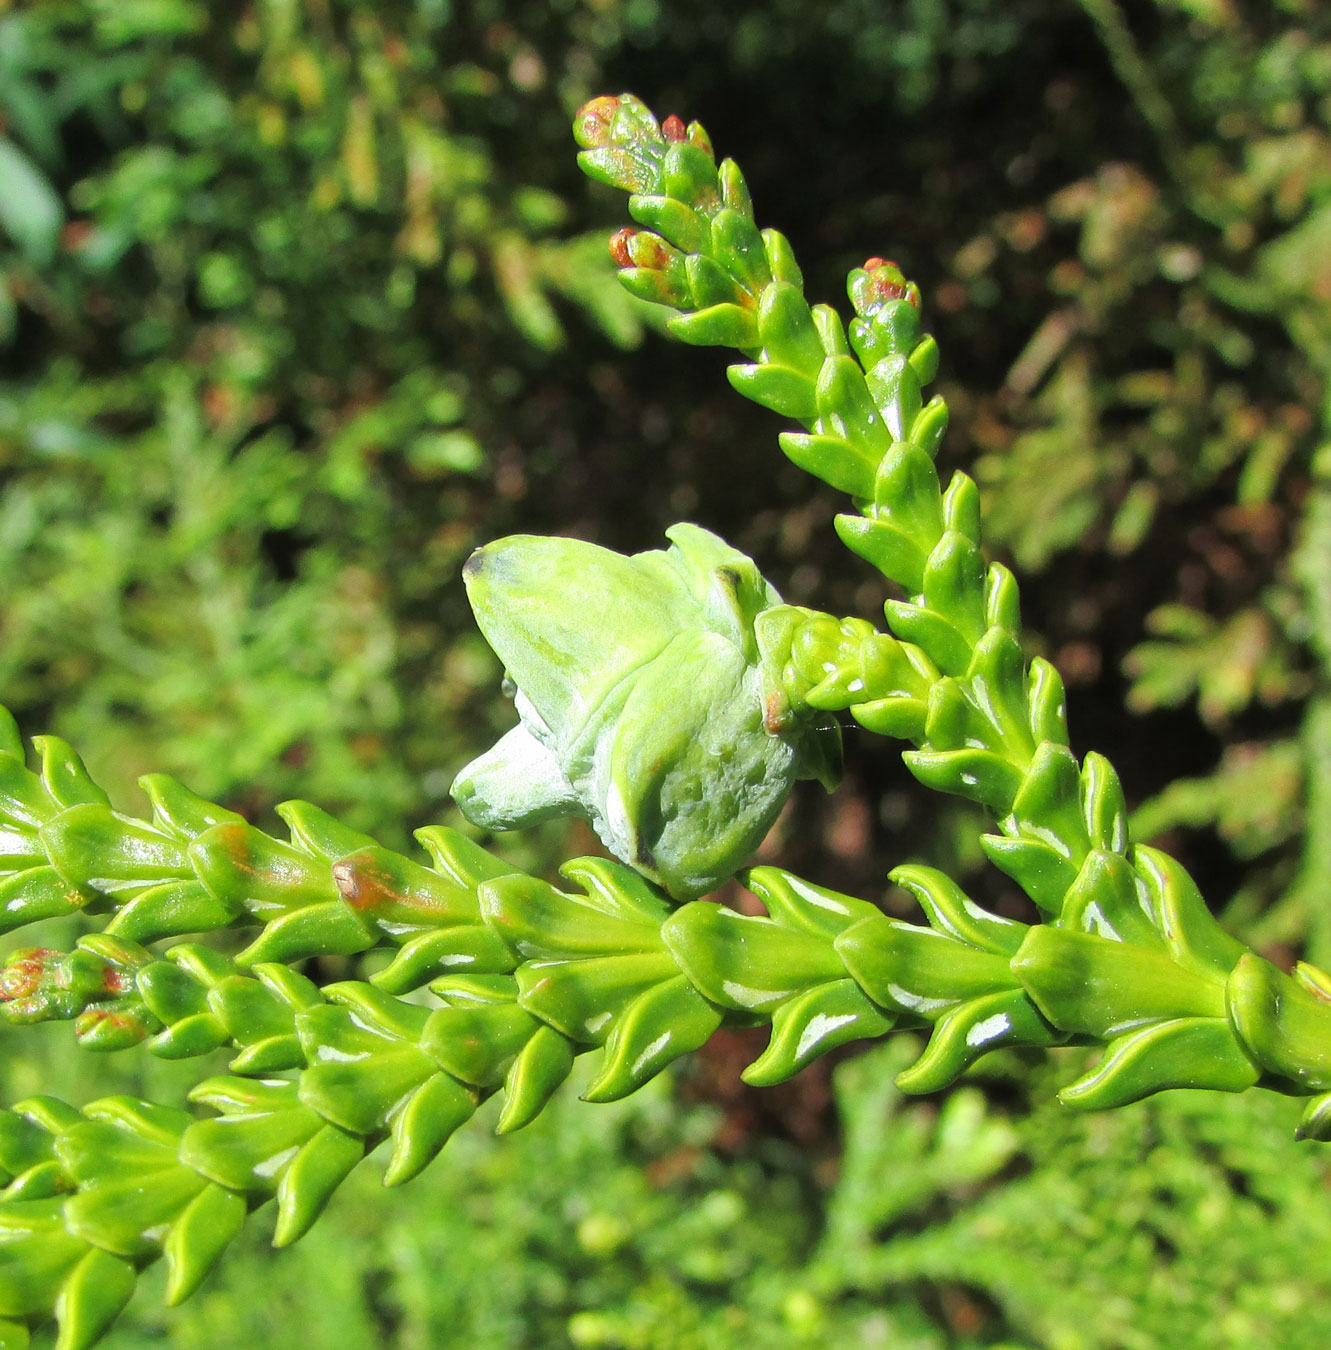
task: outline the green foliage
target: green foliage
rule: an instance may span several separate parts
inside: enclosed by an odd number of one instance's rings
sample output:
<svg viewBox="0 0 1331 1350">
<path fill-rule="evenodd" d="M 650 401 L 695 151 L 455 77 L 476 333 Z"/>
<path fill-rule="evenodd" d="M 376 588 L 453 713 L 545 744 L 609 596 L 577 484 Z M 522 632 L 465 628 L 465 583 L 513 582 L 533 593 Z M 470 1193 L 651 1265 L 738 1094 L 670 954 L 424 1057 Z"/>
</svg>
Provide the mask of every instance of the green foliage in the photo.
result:
<svg viewBox="0 0 1331 1350">
<path fill-rule="evenodd" d="M 741 662 L 763 661 L 764 685 L 729 679 L 706 697 L 743 712 L 747 736 L 780 738 L 799 716 L 846 708 L 868 727 L 914 742 L 904 761 L 921 783 L 980 803 L 997 817 L 984 851 L 1048 916 L 1032 926 L 985 911 L 942 872 L 909 866 L 892 875 L 926 910 L 923 928 L 774 868 L 748 876 L 767 918 L 692 900 L 675 909 L 632 868 L 585 858 L 564 864 L 570 894 L 517 871 L 446 828 L 418 832 L 435 865 L 425 869 L 303 802 L 284 803 L 289 845 L 160 775 L 142 780 L 155 809 L 151 825 L 117 813 L 63 740 L 39 737 L 40 772 L 28 771 L 13 718 L 0 714 L 0 816 L 6 842 L 5 911 L 11 927 L 79 912 L 111 912 L 107 930 L 66 953 L 34 948 L 10 960 L 2 983 L 9 1019 L 73 1019 L 82 1046 L 106 1051 L 146 1039 L 156 1055 L 187 1059 L 230 1044 L 232 1074 L 199 1081 L 188 1095 L 212 1116 L 111 1096 L 77 1110 L 53 1097 L 32 1098 L 0 1116 L 4 1334 L 25 1343 L 32 1325 L 57 1315 L 61 1350 L 87 1350 L 129 1301 L 142 1266 L 164 1259 L 169 1303 L 189 1297 L 257 1206 L 277 1202 L 276 1247 L 298 1240 L 369 1151 L 391 1139 L 386 1184 L 414 1178 L 489 1094 L 503 1090 L 502 1133 L 539 1115 L 581 1051 L 601 1047 L 600 1071 L 583 1095 L 596 1102 L 626 1096 L 729 1023 L 772 1020 L 772 1039 L 748 1078 L 777 1083 L 845 1040 L 932 1023 L 925 1051 L 894 1080 L 906 1092 L 939 1090 L 993 1050 L 1101 1042 L 1103 1059 L 1059 1094 L 1066 1105 L 1117 1108 L 1174 1086 L 1242 1092 L 1262 1081 L 1311 1098 L 1297 1133 L 1319 1139 L 1331 1132 L 1331 976 L 1307 965 L 1286 976 L 1218 927 L 1189 875 L 1169 856 L 1129 843 L 1124 794 L 1107 759 L 1070 752 L 1061 679 L 1047 661 L 1024 661 L 1015 582 L 1005 567 L 982 560 L 977 488 L 959 471 L 944 492 L 933 465 L 948 408 L 920 391 L 938 370 L 937 346 L 919 330 L 920 291 L 879 257 L 849 275 L 853 322 L 803 300 L 801 275 L 782 236 L 758 231 L 743 178 L 731 159 L 716 164 L 707 134 L 625 96 L 592 100 L 574 122 L 584 170 L 633 194 L 630 209 L 668 234 L 621 233 L 611 246 L 627 287 L 680 310 L 670 328 L 693 344 L 739 346 L 748 360 L 731 382 L 806 428 L 781 438 L 789 458 L 854 496 L 857 514 L 837 518 L 841 538 L 908 594 L 884 605 L 891 632 L 781 605 L 748 560 L 696 526 L 678 527 L 679 555 L 621 555 L 526 538 L 503 542 L 468 563 L 478 615 L 521 681 L 525 731 L 561 806 L 581 779 L 570 760 L 588 705 L 629 683 L 652 650 L 635 630 L 600 655 L 588 644 L 586 568 L 610 580 L 609 598 L 656 580 L 667 632 L 695 610 L 723 618 Z M 400 949 L 374 981 L 316 984 L 286 968 L 293 960 Z M 262 931 L 233 964 L 205 947 L 178 946 L 161 962 L 139 943 L 257 922 Z M 680 718 L 679 696 L 661 689 L 640 709 L 612 702 L 612 717 L 669 732 Z M 707 800 L 710 769 L 684 755 L 676 797 Z M 611 820 L 644 772 L 627 763 L 601 810 Z M 462 801 L 505 816 L 482 772 Z M 428 983 L 434 1006 L 395 998 Z"/>
<path fill-rule="evenodd" d="M 1130 790 L 1155 794 L 1131 816 L 1139 838 L 1167 831 L 1248 937 L 1331 959 L 1329 832 L 1312 828 L 1331 800 L 1326 466 L 1315 458 L 1330 366 L 1325 289 L 1328 33 L 1321 15 L 1163 2 L 1152 12 L 999 3 L 736 5 L 719 42 L 714 5 L 256 5 L 234 19 L 193 3 L 21 5 L 0 13 L 0 322 L 10 333 L 14 375 L 0 392 L 1 674 L 6 701 L 74 738 L 112 788 L 161 766 L 251 818 L 298 790 L 401 848 L 408 820 L 438 813 L 453 767 L 490 739 L 497 665 L 466 628 L 459 588 L 439 585 L 480 538 L 551 523 L 637 547 L 671 517 L 706 509 L 802 603 L 817 586 L 860 613 L 882 603 L 875 585 L 835 580 L 817 539 L 832 512 L 791 476 L 751 473 L 746 438 L 771 433 L 708 402 L 697 370 L 653 347 L 650 373 L 687 413 L 634 373 L 626 400 L 589 328 L 629 343 L 643 317 L 612 285 L 563 172 L 565 117 L 605 65 L 726 125 L 759 194 L 830 274 L 890 237 L 947 321 L 940 386 L 978 440 L 988 536 L 1027 573 L 1028 636 L 1080 697 L 1079 737 L 1113 750 Z M 474 1131 L 393 1206 L 367 1198 L 374 1177 L 349 1178 L 341 1235 L 318 1228 L 290 1255 L 230 1267 L 169 1323 L 181 1344 L 291 1339 L 256 1309 L 255 1286 L 279 1291 L 312 1341 L 413 1345 L 467 1332 L 479 1344 L 1040 1346 L 1321 1344 L 1322 1164 L 1287 1140 L 1283 1102 L 1170 1096 L 1083 1124 L 1044 1109 L 1006 1119 L 965 1086 L 934 1107 L 903 1105 L 889 1079 L 907 1066 L 902 1045 L 841 1069 L 842 1181 L 832 1193 L 811 1159 L 756 1137 L 740 1158 L 714 1152 L 709 1114 L 673 1115 L 661 1095 L 603 1114 L 556 1103 L 538 1132 L 496 1148 Z M 976 811 L 929 815 L 863 752 L 830 813 L 777 827 L 783 860 L 859 894 L 879 891 L 886 819 L 918 860 L 977 868 Z M 918 735 L 934 678 L 900 653 L 950 641 L 927 617 L 899 648 L 860 621 L 827 619 L 790 652 L 793 692 L 893 735 Z M 735 270 L 722 277 L 621 238 L 643 298 L 714 302 L 680 336 L 768 345 L 732 287 L 799 279 L 779 241 L 761 259 L 733 217 L 714 234 Z M 794 997 L 772 1003 L 773 1043 L 745 1077 L 767 1083 L 798 1067 L 809 1027 L 834 1022 L 876 1035 L 895 1017 L 837 967 L 796 962 Z M 203 1071 L 139 1057 L 96 1087 L 44 1028 L 7 1050 L 5 1101 L 51 1089 L 79 1102 L 125 1089 L 171 1102 Z M 731 382 L 789 419 L 819 413 L 808 330 L 772 363 L 750 353 Z M 777 964 L 789 936 L 693 911 L 671 931 L 717 994 L 750 936 Z M 145 982 L 184 1030 L 155 1043 L 196 1053 L 243 1022 Z M 892 932 L 955 974 L 969 899 Z M 865 497 L 840 445 L 809 429 L 786 436 L 790 457 Z M 918 592 L 930 544 L 877 531 L 875 561 Z M 919 1084 L 947 1027 L 1020 990 L 950 990 Z M 74 932 L 55 932 L 72 1016 L 92 976 Z M 645 227 L 697 251 L 667 196 L 638 200 Z M 885 665 L 910 683 L 868 712 L 848 685 Z M 571 415 L 547 383 L 580 381 L 586 365 L 599 405 Z M 1068 878 L 1028 857 L 1013 877 L 1058 901 Z M 1300 1000 L 1264 975 L 1248 984 L 1248 1034 L 1268 1001 Z M 126 1025 L 99 1015 L 78 1026 L 85 1043 L 110 1050 Z M 162 1339 L 166 1322 L 148 1310 L 109 1343 Z M 425 943 L 394 963 L 408 983 L 440 952 Z M 1048 987 L 1044 1011 L 1075 1018 L 1077 999 Z M 959 730 L 957 701 L 940 698 L 933 731 Z M 1139 724 L 1119 718 L 1123 657 Z M 677 986 L 642 1006 L 678 1019 Z M 583 1231 L 590 1174 L 604 1203 Z M 560 331 L 574 337 L 579 360 L 559 366 Z M 991 1099 L 1027 1090 L 1016 1066 Z M 695 1170 L 672 1182 L 678 1138 Z M 940 462 L 973 452 L 950 437 Z"/>
<path fill-rule="evenodd" d="M 439 806 L 453 765 L 476 744 L 462 728 L 494 665 L 464 624 L 460 593 L 439 590 L 477 540 L 512 402 L 566 335 L 550 296 L 569 297 L 618 343 L 634 341 L 639 324 L 603 270 L 599 241 L 568 236 L 569 206 L 548 186 L 537 126 L 563 122 L 547 69 L 583 49 L 549 17 L 534 28 L 552 42 L 539 57 L 529 38 L 486 39 L 480 11 L 464 26 L 432 7 L 343 4 L 320 21 L 271 4 L 235 17 L 186 0 L 166 6 L 45 5 L 0 14 L 0 51 L 10 63 L 2 98 L 12 134 L 0 172 L 17 181 L 0 193 L 21 225 L 0 258 L 13 313 L 8 339 L 30 379 L 6 385 L 0 416 L 0 463 L 8 475 L 0 531 L 0 565 L 7 579 L 0 680 L 14 704 L 59 709 L 58 723 L 119 778 L 169 764 L 207 793 L 266 808 L 303 780 L 369 825 Z M 503 128 L 521 120 L 523 153 L 509 154 Z M 62 204 L 55 213 L 31 209 L 33 194 Z"/>
<path fill-rule="evenodd" d="M 451 1160 L 390 1197 L 379 1188 L 377 1159 L 347 1181 L 323 1223 L 275 1263 L 261 1220 L 190 1303 L 162 1312 L 152 1282 L 136 1314 L 107 1335 L 106 1350 L 134 1350 L 169 1334 L 174 1345 L 210 1347 L 240 1334 L 266 1350 L 298 1325 L 314 1350 L 345 1344 L 416 1350 L 450 1335 L 487 1350 L 568 1343 L 618 1350 L 818 1346 L 835 1337 L 870 1346 L 1103 1349 L 1119 1345 L 1241 1346 L 1266 1333 L 1296 1350 L 1325 1342 L 1325 1161 L 1289 1139 L 1290 1105 L 1275 1097 L 1172 1094 L 1108 1115 L 1073 1117 L 1049 1106 L 1007 1117 L 970 1086 L 937 1105 L 906 1100 L 890 1084 L 906 1048 L 892 1043 L 838 1067 L 833 1078 L 841 1158 L 788 1141 L 753 1139 L 738 1155 L 720 1146 L 725 1122 L 716 1107 L 677 1107 L 664 1081 L 617 1105 L 592 1110 L 561 1094 L 537 1129 L 497 1141 L 483 1128 L 464 1131 L 450 1145 Z"/>
<path fill-rule="evenodd" d="M 1013 1125 L 950 1102 L 957 1123 L 938 1118 L 936 1151 L 953 1130 L 989 1134 L 984 1148 L 970 1141 L 957 1147 L 969 1163 L 987 1156 L 998 1175 L 964 1206 L 916 1231 L 891 1232 L 901 1210 L 875 1210 L 872 1189 L 891 1193 L 881 1177 L 898 1173 L 899 1137 L 911 1118 L 897 1110 L 894 1130 L 883 1131 L 880 1113 L 859 1115 L 862 1192 L 853 1195 L 846 1185 L 857 1139 L 848 1134 L 848 1163 L 830 1215 L 846 1235 L 824 1240 L 833 1288 L 868 1291 L 920 1281 L 966 1291 L 976 1323 L 984 1322 L 986 1305 L 997 1311 L 1015 1343 L 1075 1350 L 1115 1346 L 1242 1346 L 1256 1337 L 1311 1350 L 1326 1336 L 1322 1293 L 1331 1270 L 1318 1256 L 1305 1266 L 1296 1253 L 1318 1251 L 1325 1212 L 1317 1198 L 1326 1161 L 1284 1140 L 1274 1152 L 1262 1143 L 1263 1130 L 1289 1114 L 1286 1103 L 1252 1095 L 1230 1102 L 1203 1094 L 1166 1094 L 1152 1103 L 1096 1117 L 1073 1118 L 1044 1109 Z M 955 1188 L 959 1169 L 954 1165 L 941 1174 Z M 849 1084 L 861 1061 L 840 1071 Z M 843 1110 L 865 1109 L 848 1094 Z"/>
</svg>

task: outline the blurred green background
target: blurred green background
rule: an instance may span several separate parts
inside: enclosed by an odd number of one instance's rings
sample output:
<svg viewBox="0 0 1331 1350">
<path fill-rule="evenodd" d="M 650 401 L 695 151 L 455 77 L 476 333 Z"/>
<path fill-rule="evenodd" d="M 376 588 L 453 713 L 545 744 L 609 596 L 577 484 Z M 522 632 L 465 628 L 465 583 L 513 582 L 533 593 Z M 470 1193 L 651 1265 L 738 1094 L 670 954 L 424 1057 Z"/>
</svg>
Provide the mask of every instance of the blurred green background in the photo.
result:
<svg viewBox="0 0 1331 1350">
<path fill-rule="evenodd" d="M 746 172 L 761 222 L 788 233 L 815 299 L 839 300 L 845 271 L 873 253 L 894 257 L 923 288 L 955 426 L 941 458 L 981 480 L 991 549 L 1019 570 L 1031 643 L 1065 674 L 1076 746 L 1115 759 L 1146 837 L 1180 853 L 1226 921 L 1268 955 L 1331 961 L 1331 12 L 1316 0 L 735 0 L 388 0 L 0 0 L 0 697 L 27 727 L 69 737 L 120 804 L 137 806 L 135 776 L 161 769 L 269 826 L 276 801 L 304 796 L 400 848 L 418 825 L 447 818 L 450 774 L 511 721 L 494 659 L 471 628 L 457 572 L 476 543 L 512 531 L 570 532 L 625 550 L 659 545 L 669 522 L 694 518 L 751 552 L 790 600 L 873 617 L 885 593 L 831 535 L 837 497 L 779 459 L 775 419 L 729 392 L 718 353 L 675 347 L 615 284 L 604 247 L 624 204 L 576 173 L 568 122 L 585 97 L 630 88 L 660 113 L 699 118 Z M 886 1044 L 758 1094 L 736 1081 L 755 1044 L 739 1033 L 722 1036 L 681 1073 L 613 1109 L 561 1101 L 527 1133 L 498 1144 L 477 1126 L 406 1192 L 384 1195 L 368 1166 L 299 1248 L 272 1260 L 260 1224 L 192 1303 L 169 1314 L 142 1296 L 107 1345 L 378 1347 L 978 1347 L 1041 1350 L 1331 1345 L 1331 1171 L 1317 1147 L 1293 1144 L 1291 1102 L 1176 1094 L 1104 1117 L 1073 1118 L 1050 1102 L 1069 1062 L 989 1061 L 945 1099 L 906 1103 L 888 1086 L 900 1049 Z M 773 861 L 898 909 L 884 874 L 909 858 L 945 867 L 1000 909 L 1020 901 L 981 864 L 971 808 L 925 795 L 888 745 L 854 737 L 840 794 L 803 793 L 764 850 Z M 51 1090 L 81 1102 L 112 1089 L 176 1098 L 201 1070 L 74 1054 L 59 1025 L 0 1040 L 3 1099 Z M 595 841 L 549 833 L 498 845 L 536 868 Z"/>
</svg>

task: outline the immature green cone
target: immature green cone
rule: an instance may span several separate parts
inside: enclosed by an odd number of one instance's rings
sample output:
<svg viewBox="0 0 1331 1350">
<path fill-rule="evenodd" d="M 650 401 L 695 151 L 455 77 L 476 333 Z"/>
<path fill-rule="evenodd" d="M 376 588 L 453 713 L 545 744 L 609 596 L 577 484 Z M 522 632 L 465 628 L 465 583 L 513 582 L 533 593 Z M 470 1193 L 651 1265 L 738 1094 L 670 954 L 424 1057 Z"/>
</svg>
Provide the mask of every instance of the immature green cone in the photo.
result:
<svg viewBox="0 0 1331 1350">
<path fill-rule="evenodd" d="M 838 774 L 840 743 L 837 725 L 825 716 L 798 721 L 781 714 L 780 671 L 761 660 L 753 621 L 781 600 L 750 559 L 700 527 L 682 523 L 666 531 L 673 547 L 626 556 L 577 540 L 514 535 L 476 551 L 463 569 L 478 624 L 515 681 L 520 725 L 460 773 L 451 791 L 469 820 L 490 829 L 517 829 L 554 816 L 579 815 L 587 819 L 610 850 L 684 900 L 706 893 L 743 864 L 768 830 L 798 777 L 818 777 L 830 790 Z"/>
</svg>

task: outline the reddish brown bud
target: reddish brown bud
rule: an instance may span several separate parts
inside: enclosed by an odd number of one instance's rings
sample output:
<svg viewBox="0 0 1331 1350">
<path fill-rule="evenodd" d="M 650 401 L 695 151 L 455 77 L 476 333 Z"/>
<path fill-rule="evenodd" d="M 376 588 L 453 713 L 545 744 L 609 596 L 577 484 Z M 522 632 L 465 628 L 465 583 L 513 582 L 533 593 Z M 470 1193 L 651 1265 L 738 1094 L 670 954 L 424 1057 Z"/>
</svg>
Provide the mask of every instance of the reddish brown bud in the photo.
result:
<svg viewBox="0 0 1331 1350">
<path fill-rule="evenodd" d="M 630 267 L 634 265 L 634 261 L 630 251 L 630 243 L 638 232 L 630 227 L 625 227 L 616 232 L 609 241 L 609 249 L 612 259 L 621 267 Z"/>
<path fill-rule="evenodd" d="M 575 139 L 584 148 L 595 148 L 604 144 L 609 136 L 609 127 L 622 102 L 618 96 L 601 96 L 591 100 L 580 108 L 575 118 L 574 129 Z"/>
<path fill-rule="evenodd" d="M 872 293 L 878 300 L 886 301 L 906 298 L 917 308 L 919 307 L 919 292 L 917 287 L 907 281 L 898 265 L 889 260 L 873 256 L 864 265 L 864 271 L 868 273 Z"/>
<path fill-rule="evenodd" d="M 686 139 L 687 134 L 685 125 L 679 117 L 672 114 L 665 119 L 661 126 L 662 133 L 667 141 L 674 142 L 680 142 Z"/>
<path fill-rule="evenodd" d="M 0 970 L 0 1001 L 10 1002 L 30 997 L 40 989 L 45 974 L 48 961 L 60 954 L 51 949 L 38 948 L 15 952 Z"/>
</svg>

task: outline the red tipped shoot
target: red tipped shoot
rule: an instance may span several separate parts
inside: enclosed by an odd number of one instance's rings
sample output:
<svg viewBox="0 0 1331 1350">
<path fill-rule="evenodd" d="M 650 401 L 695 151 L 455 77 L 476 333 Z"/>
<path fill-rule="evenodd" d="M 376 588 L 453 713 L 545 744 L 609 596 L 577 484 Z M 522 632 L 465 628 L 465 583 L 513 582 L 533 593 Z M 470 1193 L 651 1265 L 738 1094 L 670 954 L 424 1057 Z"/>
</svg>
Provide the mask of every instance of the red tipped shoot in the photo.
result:
<svg viewBox="0 0 1331 1350">
<path fill-rule="evenodd" d="M 0 970 L 0 1001 L 15 1001 L 29 997 L 38 991 L 42 984 L 48 962 L 59 954 L 52 949 L 38 948 L 14 953 Z"/>
<path fill-rule="evenodd" d="M 662 133 L 666 140 L 672 142 L 681 142 L 686 139 L 687 133 L 685 125 L 679 117 L 673 114 L 665 119 L 661 126 Z"/>
<path fill-rule="evenodd" d="M 609 251 L 612 258 L 620 267 L 632 267 L 634 263 L 630 250 L 630 243 L 637 233 L 633 228 L 625 227 L 616 232 L 609 241 Z"/>
<path fill-rule="evenodd" d="M 578 144 L 584 148 L 597 148 L 608 140 L 611 123 L 621 104 L 620 97 L 607 95 L 592 99 L 578 110 L 574 123 L 574 134 Z"/>
<path fill-rule="evenodd" d="M 907 281 L 900 267 L 893 261 L 874 256 L 865 261 L 863 267 L 872 301 L 883 302 L 905 299 L 918 309 L 920 305 L 920 293 L 918 287 Z"/>
</svg>

